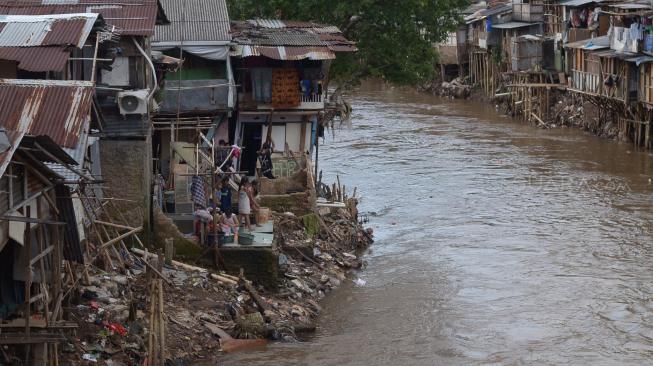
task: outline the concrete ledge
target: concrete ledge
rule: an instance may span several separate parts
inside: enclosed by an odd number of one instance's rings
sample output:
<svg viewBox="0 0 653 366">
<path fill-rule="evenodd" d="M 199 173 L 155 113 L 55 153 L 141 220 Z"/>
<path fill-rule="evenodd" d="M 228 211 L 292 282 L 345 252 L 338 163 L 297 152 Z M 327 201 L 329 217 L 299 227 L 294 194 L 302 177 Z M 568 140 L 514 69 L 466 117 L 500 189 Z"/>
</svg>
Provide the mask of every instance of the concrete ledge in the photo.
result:
<svg viewBox="0 0 653 366">
<path fill-rule="evenodd" d="M 296 215 L 301 216 L 312 212 L 309 194 L 305 192 L 279 195 L 263 195 L 258 198 L 259 202 L 262 207 L 267 207 L 276 212 L 292 212 Z"/>
</svg>

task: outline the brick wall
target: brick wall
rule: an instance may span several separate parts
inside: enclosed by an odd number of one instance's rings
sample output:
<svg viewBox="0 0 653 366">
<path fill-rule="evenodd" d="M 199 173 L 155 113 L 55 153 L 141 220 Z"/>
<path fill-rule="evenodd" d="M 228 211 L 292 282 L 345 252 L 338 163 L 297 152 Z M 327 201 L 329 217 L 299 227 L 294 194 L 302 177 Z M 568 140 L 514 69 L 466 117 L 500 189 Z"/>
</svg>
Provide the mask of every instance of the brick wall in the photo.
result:
<svg viewBox="0 0 653 366">
<path fill-rule="evenodd" d="M 238 276 L 241 267 L 244 271 L 245 277 L 258 283 L 271 290 L 277 289 L 278 285 L 278 257 L 271 248 L 246 247 L 242 246 L 234 248 L 221 248 L 220 251 L 223 257 L 227 273 Z"/>
<path fill-rule="evenodd" d="M 132 226 L 144 225 L 144 229 L 141 235 L 145 240 L 149 241 L 151 185 L 151 147 L 149 139 L 144 140 L 100 140 L 100 154 L 102 177 L 105 181 L 104 185 L 107 189 L 107 195 L 114 198 L 129 200 L 134 202 L 115 201 Z"/>
</svg>

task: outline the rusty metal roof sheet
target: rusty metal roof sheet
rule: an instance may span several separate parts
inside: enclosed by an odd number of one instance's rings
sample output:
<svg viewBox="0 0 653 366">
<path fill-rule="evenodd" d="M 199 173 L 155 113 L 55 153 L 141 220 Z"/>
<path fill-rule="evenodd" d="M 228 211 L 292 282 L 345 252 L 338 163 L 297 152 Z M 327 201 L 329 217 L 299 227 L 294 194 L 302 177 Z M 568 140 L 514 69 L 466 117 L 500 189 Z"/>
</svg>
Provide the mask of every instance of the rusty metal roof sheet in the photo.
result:
<svg viewBox="0 0 653 366">
<path fill-rule="evenodd" d="M 3 26 L 0 32 L 0 47 L 27 47 L 61 45 L 71 45 L 81 48 L 86 41 L 98 17 L 98 14 L 88 13 L 83 13 L 79 14 L 51 15 L 38 15 L 34 16 L 18 15 L 0 15 L 0 22 Z"/>
<path fill-rule="evenodd" d="M 46 135 L 53 139 L 60 146 L 71 148 L 76 148 L 83 124 L 89 117 L 94 89 L 93 83 L 84 81 L 23 80 L 5 79 L 0 79 L 0 127 L 27 133 L 31 135 Z"/>
<path fill-rule="evenodd" d="M 27 48 L 11 47 L 0 47 L 0 59 L 14 61 L 18 62 L 18 67 L 23 70 L 35 72 L 56 71 L 64 71 L 71 53 L 67 49 L 60 47 L 31 47 Z"/>
<path fill-rule="evenodd" d="M 84 163 L 87 155 L 88 147 L 94 143 L 99 138 L 89 136 L 90 130 L 90 120 L 87 119 L 84 123 L 78 141 L 77 146 L 73 148 L 62 147 L 62 150 L 68 154 L 76 163 L 80 168 L 80 170 L 89 175 L 92 173 L 84 168 Z M 76 181 L 80 179 L 80 176 L 70 170 L 61 164 L 55 163 L 45 163 L 48 167 L 66 180 L 72 181 Z"/>
<path fill-rule="evenodd" d="M 297 46 L 279 46 L 275 47 L 267 46 L 256 46 L 244 45 L 237 48 L 238 50 L 236 55 L 241 57 L 262 56 L 273 59 L 280 60 L 301 60 L 305 59 L 314 60 L 328 60 L 336 58 L 335 54 L 327 47 L 323 46 L 319 47 Z"/>
<path fill-rule="evenodd" d="M 36 142 L 44 149 L 61 161 L 68 164 L 75 164 L 77 163 L 48 136 L 30 136 L 25 132 L 10 130 L 5 130 L 4 132 L 8 138 L 11 147 L 4 152 L 0 152 L 0 177 L 5 173 L 9 164 L 20 147 L 31 148 L 30 152 L 34 158 L 41 162 L 47 162 L 52 163 L 53 159 L 36 147 Z M 50 169 L 49 173 L 62 178 L 58 173 Z M 42 164 L 42 169 L 49 168 Z"/>
<path fill-rule="evenodd" d="M 282 59 L 286 59 L 284 54 L 271 50 L 271 48 L 278 48 L 282 51 L 286 50 L 290 52 L 292 59 L 298 59 L 316 57 L 315 59 L 330 59 L 335 58 L 332 52 L 356 52 L 357 48 L 355 43 L 347 40 L 337 27 L 302 21 L 288 21 L 264 19 L 232 22 L 231 30 L 234 42 L 241 46 L 253 46 L 249 48 L 263 55 L 270 53 L 277 55 Z M 261 49 L 256 51 L 256 47 Z"/>
<path fill-rule="evenodd" d="M 187 0 L 183 1 L 175 0 L 161 0 L 161 4 L 168 17 L 170 24 L 156 26 L 156 31 L 153 37 L 153 42 L 182 42 L 218 41 L 227 42 L 231 40 L 230 31 L 230 25 L 227 7 L 225 0 Z"/>
<path fill-rule="evenodd" d="M 156 21 L 159 14 L 158 0 L 122 0 L 118 2 L 107 0 L 4 0 L 0 5 L 0 14 L 27 15 L 36 15 L 82 13 L 97 13 L 102 15 L 108 25 L 116 27 L 116 31 L 124 35 L 147 36 L 153 35 Z"/>
</svg>

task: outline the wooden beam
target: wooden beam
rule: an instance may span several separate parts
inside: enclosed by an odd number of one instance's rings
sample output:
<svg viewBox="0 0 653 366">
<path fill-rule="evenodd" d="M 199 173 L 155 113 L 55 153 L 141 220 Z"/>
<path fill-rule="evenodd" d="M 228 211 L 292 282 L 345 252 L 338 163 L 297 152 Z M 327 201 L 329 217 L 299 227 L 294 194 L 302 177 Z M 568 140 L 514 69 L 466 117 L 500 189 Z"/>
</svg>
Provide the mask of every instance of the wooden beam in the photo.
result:
<svg viewBox="0 0 653 366">
<path fill-rule="evenodd" d="M 14 334 L 6 334 L 0 335 L 0 344 L 5 345 L 29 344 L 52 343 L 57 343 L 65 341 L 65 337 L 59 334 L 36 334 L 33 336 L 28 336 L 18 333 Z"/>
<path fill-rule="evenodd" d="M 99 224 L 113 227 L 121 229 L 132 230 L 136 229 L 136 228 L 124 225 L 117 224 L 109 222 L 107 222 L 99 220 L 92 220 L 96 223 Z"/>
<path fill-rule="evenodd" d="M 29 302 L 30 304 L 35 302 L 39 300 L 44 297 L 44 294 L 42 293 L 38 293 L 40 294 L 30 297 Z"/>
<path fill-rule="evenodd" d="M 15 222 L 20 222 L 36 224 L 51 225 L 66 225 L 66 223 L 64 222 L 54 221 L 50 220 L 46 220 L 35 218 L 15 216 L 11 216 L 3 215 L 4 216 L 0 216 L 0 220 L 5 220 Z"/>
<path fill-rule="evenodd" d="M 115 238 L 110 240 L 107 242 L 102 244 L 100 248 L 101 249 L 105 248 L 116 243 L 129 236 L 137 233 L 141 231 L 144 227 L 140 226 Z"/>
<path fill-rule="evenodd" d="M 44 319 L 31 319 L 28 325 L 32 328 L 43 328 L 66 329 L 73 329 L 78 328 L 78 324 L 74 322 L 70 321 L 63 321 L 56 324 L 47 325 Z M 18 318 L 0 324 L 0 328 L 24 328 L 27 321 L 23 318 Z"/>
<path fill-rule="evenodd" d="M 54 250 L 54 245 L 52 245 L 46 248 L 46 249 L 30 260 L 30 266 L 32 266 L 42 258 L 44 257 Z"/>
</svg>

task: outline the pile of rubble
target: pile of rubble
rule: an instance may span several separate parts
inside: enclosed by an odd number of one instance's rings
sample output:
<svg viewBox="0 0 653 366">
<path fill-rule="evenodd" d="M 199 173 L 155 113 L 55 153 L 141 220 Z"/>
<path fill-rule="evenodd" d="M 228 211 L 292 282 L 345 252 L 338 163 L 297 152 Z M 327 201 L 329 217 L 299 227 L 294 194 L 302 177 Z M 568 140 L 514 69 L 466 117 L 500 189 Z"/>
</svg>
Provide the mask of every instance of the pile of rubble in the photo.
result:
<svg viewBox="0 0 653 366">
<path fill-rule="evenodd" d="M 355 201 L 350 209 L 341 209 L 325 215 L 311 214 L 297 218 L 293 213 L 275 214 L 275 234 L 282 276 L 278 290 L 271 292 L 243 278 L 210 272 L 205 269 L 174 261 L 160 266 L 161 272 L 157 271 L 156 256 L 137 250 L 122 273 L 105 272 L 95 267 L 89 267 L 89 273 L 74 290 L 66 315 L 80 326 L 64 343 L 61 360 L 66 365 L 98 364 L 103 365 L 143 365 L 152 351 L 148 341 L 152 327 L 150 282 L 158 278 L 164 282 L 162 317 L 165 325 L 165 342 L 163 358 L 178 366 L 199 360 L 214 360 L 219 351 L 228 352 L 246 348 L 264 346 L 268 340 L 295 341 L 303 333 L 315 330 L 315 319 L 321 311 L 318 301 L 343 282 L 352 280 L 348 274 L 365 266 L 359 254 L 372 243 L 371 229 L 364 230 L 355 218 Z"/>
</svg>

